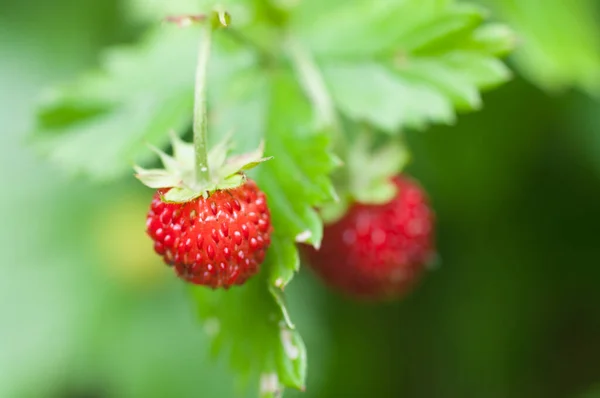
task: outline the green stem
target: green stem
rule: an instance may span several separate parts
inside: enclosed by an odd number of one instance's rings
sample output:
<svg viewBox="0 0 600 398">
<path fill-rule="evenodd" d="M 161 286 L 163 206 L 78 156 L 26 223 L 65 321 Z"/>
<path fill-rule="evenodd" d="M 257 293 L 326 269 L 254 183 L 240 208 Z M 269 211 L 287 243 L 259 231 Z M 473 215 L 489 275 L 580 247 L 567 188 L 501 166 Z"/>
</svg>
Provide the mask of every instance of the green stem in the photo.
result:
<svg viewBox="0 0 600 398">
<path fill-rule="evenodd" d="M 210 54 L 212 29 L 212 25 L 206 22 L 199 47 L 195 81 L 194 113 L 193 126 L 195 157 L 195 177 L 196 183 L 202 185 L 210 181 L 210 176 L 207 151 L 207 139 L 208 121 L 206 105 L 207 101 L 207 96 L 206 92 L 208 63 Z"/>
<path fill-rule="evenodd" d="M 328 90 L 321 72 L 309 51 L 293 38 L 288 37 L 285 44 L 303 89 L 312 104 L 312 108 L 316 115 L 318 128 L 331 130 L 333 137 L 333 148 L 338 155 L 345 161 L 348 154 L 348 143 L 340 121 L 337 114 L 334 102 Z"/>
<path fill-rule="evenodd" d="M 333 149 L 343 162 L 347 162 L 350 149 L 348 145 L 347 138 L 338 116 L 334 102 L 329 92 L 322 74 L 313 58 L 311 53 L 306 49 L 294 38 L 288 37 L 285 43 L 287 50 L 302 86 L 311 103 L 317 118 L 317 127 L 320 129 L 327 129 L 331 131 L 333 143 Z M 336 183 L 340 197 L 343 201 L 346 195 L 346 191 L 352 180 L 349 167 L 345 167 L 335 173 L 332 177 Z"/>
<path fill-rule="evenodd" d="M 340 127 L 336 113 L 334 104 L 328 91 L 321 73 L 313 59 L 311 54 L 305 49 L 294 39 L 288 37 L 285 44 L 306 94 L 312 103 L 317 116 L 317 120 L 320 128 L 333 128 L 339 135 Z"/>
</svg>

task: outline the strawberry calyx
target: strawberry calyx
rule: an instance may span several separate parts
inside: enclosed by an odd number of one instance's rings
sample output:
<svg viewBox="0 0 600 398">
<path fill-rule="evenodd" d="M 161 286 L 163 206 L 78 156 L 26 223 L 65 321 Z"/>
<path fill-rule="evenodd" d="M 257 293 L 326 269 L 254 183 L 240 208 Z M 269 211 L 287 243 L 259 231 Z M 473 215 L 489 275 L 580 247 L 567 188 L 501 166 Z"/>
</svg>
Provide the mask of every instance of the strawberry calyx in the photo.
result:
<svg viewBox="0 0 600 398">
<path fill-rule="evenodd" d="M 193 143 L 185 143 L 176 133 L 171 132 L 171 141 L 173 152 L 171 156 L 157 148 L 151 147 L 161 159 L 164 169 L 146 169 L 134 165 L 137 178 L 148 187 L 158 189 L 163 201 L 173 203 L 186 203 L 201 196 L 207 198 L 212 192 L 237 188 L 246 182 L 245 171 L 271 158 L 263 157 L 264 148 L 262 144 L 254 151 L 240 155 L 228 157 L 231 146 L 230 138 L 225 140 L 208 151 L 207 146 L 208 121 L 206 105 L 206 80 L 211 47 L 212 30 L 228 27 L 230 23 L 229 13 L 216 8 L 212 13 L 204 15 L 188 15 L 171 17 L 166 20 L 185 27 L 199 22 L 204 26 L 199 43 L 195 82 L 193 124 Z"/>
<path fill-rule="evenodd" d="M 327 225 L 341 219 L 352 204 L 357 203 L 368 205 L 383 205 L 393 200 L 398 194 L 398 186 L 393 180 L 404 168 L 410 160 L 410 155 L 405 145 L 400 139 L 386 140 L 385 145 L 376 145 L 373 134 L 364 131 L 358 135 L 348 144 L 345 159 L 346 168 L 343 175 L 338 176 L 336 186 L 339 200 L 325 205 L 320 208 L 320 214 Z"/>
<path fill-rule="evenodd" d="M 205 181 L 197 181 L 195 170 L 195 157 L 194 144 L 185 142 L 175 133 L 171 132 L 171 142 L 173 150 L 172 156 L 157 148 L 151 147 L 153 151 L 157 153 L 163 163 L 164 169 L 147 169 L 134 165 L 135 175 L 144 185 L 154 189 L 168 189 L 162 196 L 163 201 L 174 203 L 184 203 L 201 196 L 205 198 L 215 191 L 237 188 L 245 183 L 247 178 L 244 172 L 272 158 L 263 156 L 265 146 L 261 143 L 256 150 L 243 154 L 228 156 L 232 148 L 231 142 L 229 138 L 214 146 L 208 153 L 208 168 L 209 178 Z"/>
</svg>

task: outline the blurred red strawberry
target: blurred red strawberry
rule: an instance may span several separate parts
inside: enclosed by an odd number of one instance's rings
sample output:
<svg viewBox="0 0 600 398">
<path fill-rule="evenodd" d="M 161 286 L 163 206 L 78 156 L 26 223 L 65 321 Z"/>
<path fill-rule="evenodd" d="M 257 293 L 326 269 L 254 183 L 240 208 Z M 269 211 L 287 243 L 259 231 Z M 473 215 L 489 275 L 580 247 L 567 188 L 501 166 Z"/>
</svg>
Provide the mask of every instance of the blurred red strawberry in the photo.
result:
<svg viewBox="0 0 600 398">
<path fill-rule="evenodd" d="M 427 196 L 418 183 L 403 174 L 392 178 L 398 190 L 396 196 L 386 204 L 353 204 L 342 218 L 325 227 L 323 241 L 319 250 L 306 246 L 304 252 L 312 269 L 330 286 L 354 298 L 372 300 L 385 300 L 398 298 L 404 295 L 415 285 L 427 264 L 431 262 L 435 254 L 434 243 L 434 215 L 429 206 Z"/>
</svg>

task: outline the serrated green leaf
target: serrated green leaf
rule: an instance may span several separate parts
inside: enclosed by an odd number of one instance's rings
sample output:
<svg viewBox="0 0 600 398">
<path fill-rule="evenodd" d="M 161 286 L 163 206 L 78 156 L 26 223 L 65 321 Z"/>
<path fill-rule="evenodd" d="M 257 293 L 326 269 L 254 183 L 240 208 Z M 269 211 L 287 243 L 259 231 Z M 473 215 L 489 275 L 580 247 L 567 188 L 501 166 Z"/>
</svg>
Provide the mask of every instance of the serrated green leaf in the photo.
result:
<svg viewBox="0 0 600 398">
<path fill-rule="evenodd" d="M 290 330 L 294 330 L 295 327 L 291 319 L 286 307 L 285 300 L 283 296 L 282 291 L 275 286 L 269 284 L 268 288 L 273 298 L 279 307 L 281 311 L 282 318 L 284 322 L 286 327 Z M 268 264 L 276 264 L 268 260 Z"/>
<path fill-rule="evenodd" d="M 465 76 L 463 71 L 445 66 L 439 59 L 422 57 L 417 59 L 412 60 L 401 67 L 397 68 L 397 73 L 401 78 L 412 82 L 430 87 L 435 87 L 452 101 L 458 110 L 475 110 L 480 108 L 482 103 L 480 94 L 478 88 L 469 78 Z"/>
<path fill-rule="evenodd" d="M 305 99 L 297 83 L 290 73 L 279 73 L 273 77 L 270 110 L 266 134 L 266 154 L 275 156 L 273 160 L 262 165 L 257 176 L 258 183 L 267 194 L 272 215 L 273 223 L 276 231 L 290 237 L 306 237 L 305 241 L 318 246 L 322 235 L 322 222 L 313 208 L 319 204 L 332 200 L 333 187 L 328 177 L 335 163 L 329 151 L 329 137 L 324 131 L 315 131 L 316 116 Z"/>
<path fill-rule="evenodd" d="M 282 328 L 280 334 L 281 344 L 277 346 L 277 354 L 278 374 L 281 380 L 282 384 L 287 385 L 300 386 L 299 389 L 304 391 L 304 384 L 306 377 L 306 349 L 303 341 L 297 331 L 286 328 Z"/>
<path fill-rule="evenodd" d="M 179 134 L 189 127 L 193 101 L 194 57 L 198 31 L 165 28 L 151 33 L 137 46 L 124 47 L 109 51 L 104 55 L 102 70 L 84 77 L 76 82 L 59 89 L 42 104 L 40 109 L 34 143 L 40 150 L 70 173 L 82 173 L 98 179 L 111 179 L 126 173 L 132 163 L 143 161 L 148 157 L 144 142 L 163 147 L 167 142 L 167 131 L 174 130 Z M 78 104 L 76 117 L 72 116 L 74 104 Z M 50 123 L 48 115 L 53 115 Z M 176 71 L 169 73 L 175 67 Z"/>
<path fill-rule="evenodd" d="M 421 26 L 426 25 L 443 14 L 447 1 L 430 0 L 410 1 L 383 0 L 333 1 L 324 2 L 317 0 L 310 0 L 301 2 L 292 18 L 292 22 L 300 38 L 305 44 L 317 57 L 330 58 L 366 58 L 392 50 L 396 50 L 400 37 L 409 37 L 410 33 Z"/>
<path fill-rule="evenodd" d="M 378 64 L 370 62 L 361 63 L 328 65 L 323 68 L 323 73 L 329 84 L 332 95 L 340 110 L 358 121 L 369 122 L 385 131 L 394 133 L 404 126 L 416 128 L 422 127 L 428 122 L 435 122 L 452 123 L 455 118 L 450 100 L 439 92 L 425 85 L 420 85 L 398 78 L 390 69 Z"/>
<path fill-rule="evenodd" d="M 455 70 L 461 70 L 468 79 L 479 88 L 488 89 L 495 87 L 509 80 L 512 76 L 510 69 L 501 61 L 492 57 L 483 56 L 479 54 L 470 52 L 458 52 L 448 54 L 441 58 L 441 63 Z"/>
<path fill-rule="evenodd" d="M 454 123 L 454 110 L 475 110 L 481 107 L 480 90 L 489 88 L 506 81 L 510 76 L 508 69 L 495 57 L 505 54 L 515 43 L 514 35 L 502 25 L 482 25 L 487 13 L 481 7 L 445 1 L 389 0 L 360 0 L 352 2 L 342 2 L 329 6 L 315 18 L 314 11 L 318 6 L 313 0 L 305 3 L 295 21 L 298 27 L 299 39 L 315 56 L 323 71 L 327 85 L 339 110 L 353 120 L 366 121 L 388 132 L 395 132 L 404 127 L 422 128 L 431 123 Z"/>
<path fill-rule="evenodd" d="M 411 53 L 412 52 L 419 53 L 432 51 L 446 50 L 467 37 L 475 28 L 481 24 L 484 18 L 484 11 L 479 7 L 463 4 L 454 4 L 453 6 L 434 16 L 399 38 L 396 44 L 400 51 Z M 410 16 L 405 16 L 405 18 L 410 18 Z"/>
<path fill-rule="evenodd" d="M 263 265 L 263 271 L 242 286 L 233 288 L 227 291 L 219 290 L 215 291 L 201 287 L 193 288 L 192 292 L 198 307 L 198 312 L 203 320 L 208 335 L 213 338 L 213 344 L 218 346 L 219 351 L 228 351 L 231 365 L 242 375 L 251 376 L 257 380 L 261 379 L 260 397 L 282 390 L 284 386 L 302 389 L 304 385 L 306 354 L 304 345 L 300 337 L 290 324 L 286 309 L 281 298 L 276 299 L 268 285 L 268 269 L 273 265 L 268 259 Z"/>
<path fill-rule="evenodd" d="M 200 32 L 196 29 L 178 29 L 166 27 L 152 32 L 138 45 L 110 50 L 104 56 L 101 70 L 87 75 L 73 83 L 51 90 L 40 105 L 34 142 L 39 151 L 71 173 L 82 173 L 94 178 L 106 180 L 116 178 L 127 172 L 132 163 L 142 163 L 151 157 L 143 144 L 148 143 L 161 147 L 167 144 L 167 132 L 174 131 L 175 136 L 181 135 L 191 124 L 196 46 Z M 211 99 L 211 128 L 219 141 L 235 128 L 237 149 L 246 149 L 258 144 L 262 132 L 257 127 L 260 123 L 249 123 L 242 117 L 223 119 L 218 117 L 232 109 L 239 116 L 243 116 L 238 99 L 224 96 L 230 90 L 244 93 L 244 86 L 238 84 L 245 74 L 236 75 L 254 59 L 245 51 L 230 56 L 216 50 L 211 58 L 209 95 Z M 193 159 L 193 146 L 174 141 L 174 151 L 184 152 L 175 157 L 182 159 Z M 246 113 L 250 117 L 260 113 L 252 102 Z M 232 76 L 237 76 L 229 85 L 221 84 Z M 247 79 L 254 87 L 260 81 Z"/>
<path fill-rule="evenodd" d="M 158 109 L 159 105 L 155 98 L 149 97 L 134 103 L 129 103 L 117 111 L 61 128 L 60 132 L 37 130 L 34 145 L 43 154 L 70 174 L 85 174 L 95 179 L 104 180 L 114 179 L 128 172 L 132 163 L 143 162 L 148 153 L 144 142 L 152 142 L 157 144 L 161 141 L 167 141 L 164 132 L 171 128 L 182 129 L 188 125 L 191 106 L 188 95 L 182 93 L 181 96 L 169 98 L 164 106 Z"/>
<path fill-rule="evenodd" d="M 272 245 L 268 253 L 269 259 L 273 266 L 270 270 L 269 281 L 270 285 L 282 290 L 291 280 L 294 274 L 299 270 L 300 264 L 299 255 L 294 241 L 284 236 L 280 236 L 276 231 L 272 236 Z"/>
<path fill-rule="evenodd" d="M 517 35 L 505 25 L 493 23 L 492 24 L 485 25 L 480 28 L 475 30 L 470 40 L 466 41 L 463 47 L 464 49 L 478 52 L 496 56 L 502 56 L 506 55 L 515 48 L 517 40 Z"/>
</svg>

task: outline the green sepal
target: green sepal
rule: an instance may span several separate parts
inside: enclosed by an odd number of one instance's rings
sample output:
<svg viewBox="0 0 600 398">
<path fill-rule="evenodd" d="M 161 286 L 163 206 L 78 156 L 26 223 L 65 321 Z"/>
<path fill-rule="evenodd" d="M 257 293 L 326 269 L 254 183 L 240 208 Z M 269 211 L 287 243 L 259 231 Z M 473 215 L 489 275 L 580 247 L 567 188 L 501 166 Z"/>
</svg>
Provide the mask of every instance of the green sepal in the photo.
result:
<svg viewBox="0 0 600 398">
<path fill-rule="evenodd" d="M 273 266 L 271 268 L 269 274 L 269 282 L 272 287 L 282 291 L 292 279 L 294 275 L 300 269 L 300 259 L 296 244 L 293 239 L 286 239 L 275 231 L 271 236 L 272 244 L 267 255 L 267 258 Z M 286 315 L 286 321 L 291 327 L 291 323 Z M 281 298 L 272 292 L 276 299 Z"/>
<path fill-rule="evenodd" d="M 176 175 L 174 175 L 163 169 L 144 169 L 138 166 L 134 166 L 134 170 L 137 172 L 136 176 L 144 176 L 137 178 L 142 178 L 145 185 L 151 188 L 155 189 L 178 186 L 181 181 Z"/>
<path fill-rule="evenodd" d="M 239 155 L 233 156 L 225 160 L 223 167 L 220 170 L 221 175 L 226 178 L 242 171 L 245 171 L 253 168 L 264 162 L 273 158 L 272 156 L 267 157 L 263 157 L 264 149 L 264 143 L 261 142 L 258 148 L 254 151 Z"/>
<path fill-rule="evenodd" d="M 338 187 L 339 198 L 319 206 L 319 214 L 324 223 L 331 224 L 343 217 L 353 203 L 372 204 L 384 204 L 392 200 L 397 194 L 397 188 L 393 181 L 393 177 L 397 176 L 409 162 L 410 155 L 406 146 L 399 137 L 386 140 L 384 147 L 373 145 L 376 140 L 373 134 L 365 131 L 357 135 L 355 139 L 350 143 L 347 153 L 347 175 L 338 175 L 342 180 Z"/>
<path fill-rule="evenodd" d="M 194 146 L 184 141 L 179 137 L 175 131 L 171 130 L 169 133 L 171 143 L 174 157 L 178 159 L 186 164 L 194 162 L 195 153 L 194 152 Z"/>
<path fill-rule="evenodd" d="M 397 189 L 392 180 L 394 176 L 400 173 L 410 160 L 410 156 L 406 147 L 399 139 L 388 142 L 383 147 L 374 149 L 370 138 L 365 132 L 357 138 L 350 149 L 348 157 L 348 167 L 351 174 L 350 185 L 350 194 L 356 202 L 368 204 L 383 204 L 389 202 L 397 193 Z"/>
<path fill-rule="evenodd" d="M 164 169 L 145 169 L 138 166 L 134 166 L 137 178 L 148 187 L 155 189 L 164 188 L 172 188 L 161 197 L 166 202 L 182 203 L 187 202 L 201 196 L 208 197 L 213 191 L 233 189 L 244 184 L 247 179 L 244 172 L 272 158 L 273 157 L 263 157 L 264 145 L 262 144 L 253 152 L 227 157 L 232 147 L 230 136 L 209 150 L 208 158 L 210 178 L 208 182 L 200 184 L 195 180 L 194 164 L 195 160 L 193 144 L 185 142 L 172 131 L 171 136 L 171 143 L 173 150 L 173 156 L 169 155 L 157 148 L 151 146 L 152 150 L 157 154 L 163 163 Z"/>
<path fill-rule="evenodd" d="M 342 218 L 347 212 L 349 208 L 352 201 L 351 199 L 351 195 L 348 193 L 337 201 L 331 202 L 325 204 L 319 208 L 319 213 L 321 217 L 325 224 L 331 224 Z"/>
<path fill-rule="evenodd" d="M 161 195 L 161 199 L 165 202 L 172 203 L 184 203 L 192 200 L 200 196 L 208 196 L 207 192 L 197 192 L 188 188 L 184 187 L 173 187 L 167 192 L 163 195 Z"/>
</svg>

